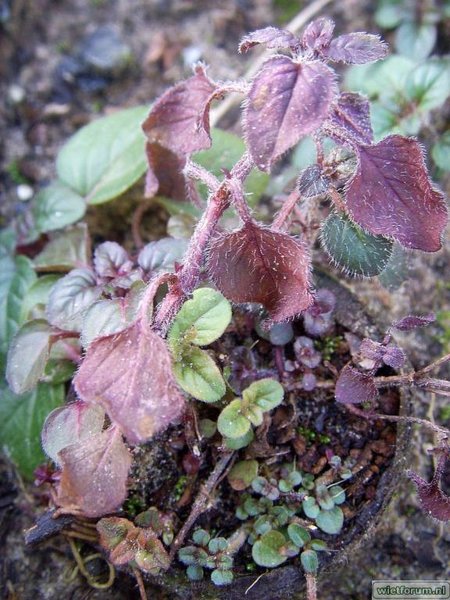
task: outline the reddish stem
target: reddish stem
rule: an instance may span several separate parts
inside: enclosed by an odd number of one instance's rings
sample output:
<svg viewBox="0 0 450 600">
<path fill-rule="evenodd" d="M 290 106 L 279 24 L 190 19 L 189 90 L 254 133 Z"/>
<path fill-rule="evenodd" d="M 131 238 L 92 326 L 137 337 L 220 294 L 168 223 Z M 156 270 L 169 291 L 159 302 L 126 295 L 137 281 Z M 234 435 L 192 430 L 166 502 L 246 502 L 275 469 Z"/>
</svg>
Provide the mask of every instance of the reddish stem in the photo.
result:
<svg viewBox="0 0 450 600">
<path fill-rule="evenodd" d="M 275 218 L 270 229 L 275 230 L 280 230 L 284 227 L 292 212 L 296 208 L 297 204 L 302 198 L 296 188 L 289 195 L 278 214 Z"/>
</svg>

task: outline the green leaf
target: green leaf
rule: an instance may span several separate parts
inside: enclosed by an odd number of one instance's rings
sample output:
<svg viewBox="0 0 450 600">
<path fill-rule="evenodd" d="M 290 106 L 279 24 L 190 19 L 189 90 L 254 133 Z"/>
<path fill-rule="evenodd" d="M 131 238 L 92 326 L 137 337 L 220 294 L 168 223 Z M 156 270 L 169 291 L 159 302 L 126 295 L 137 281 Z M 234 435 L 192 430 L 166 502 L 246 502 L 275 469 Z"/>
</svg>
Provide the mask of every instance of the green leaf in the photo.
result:
<svg viewBox="0 0 450 600">
<path fill-rule="evenodd" d="M 390 97 L 403 90 L 406 79 L 415 65 L 414 61 L 404 56 L 393 54 L 386 59 L 378 62 L 369 64 L 352 66 L 347 72 L 345 78 L 345 85 L 347 89 L 367 94 L 371 99 L 388 95 Z"/>
<path fill-rule="evenodd" d="M 211 357 L 204 351 L 199 348 L 193 346 L 185 349 L 179 361 L 174 362 L 173 367 L 173 372 L 176 380 L 182 389 L 195 398 L 207 402 L 216 402 L 225 394 L 226 390 L 225 383 L 218 367 Z"/>
<path fill-rule="evenodd" d="M 401 23 L 404 13 L 403 8 L 400 2 L 390 0 L 387 2 L 379 2 L 378 7 L 375 13 L 375 21 L 378 26 L 383 29 L 392 29 L 396 27 Z"/>
<path fill-rule="evenodd" d="M 83 324 L 84 317 L 88 308 L 97 300 L 101 293 L 101 288 L 96 285 L 96 280 L 93 272 L 89 269 L 75 269 L 55 283 L 50 293 L 47 308 L 47 316 L 50 323 L 55 326 L 68 331 L 81 331 Z"/>
<path fill-rule="evenodd" d="M 235 134 L 218 129 L 213 129 L 211 133 L 212 141 L 212 146 L 207 150 L 197 153 L 194 157 L 194 161 L 198 163 L 219 178 L 223 178 L 223 173 L 222 169 L 230 170 L 245 152 L 245 145 L 242 139 Z M 254 206 L 265 190 L 269 181 L 269 176 L 253 168 L 245 183 L 245 192 L 252 195 L 247 199 L 251 205 Z"/>
<path fill-rule="evenodd" d="M 287 557 L 282 554 L 283 548 L 286 542 L 285 538 L 282 533 L 272 530 L 266 533 L 253 545 L 252 552 L 252 557 L 256 564 L 263 567 L 273 568 L 279 566 L 287 560 Z"/>
<path fill-rule="evenodd" d="M 342 510 L 336 506 L 330 510 L 320 510 L 319 514 L 315 519 L 317 525 L 320 529 L 326 533 L 333 535 L 340 533 L 343 525 L 344 516 Z"/>
<path fill-rule="evenodd" d="M 423 113 L 439 107 L 443 105 L 450 94 L 450 65 L 449 60 L 443 59 L 429 60 L 418 66 L 410 73 L 405 82 L 405 89 L 404 94 L 409 101 L 418 105 L 416 109 Z"/>
<path fill-rule="evenodd" d="M 440 138 L 433 146 L 431 151 L 432 157 L 436 165 L 441 169 L 446 171 L 450 171 L 450 129 L 443 134 Z"/>
<path fill-rule="evenodd" d="M 46 364 L 49 356 L 50 346 L 50 340 L 52 329 L 46 320 L 40 319 L 30 321 L 21 327 L 12 340 L 9 348 L 6 374 L 7 380 L 14 393 L 20 394 L 30 390 L 35 387 L 39 380 L 44 374 Z"/>
<path fill-rule="evenodd" d="M 244 460 L 236 463 L 229 472 L 227 478 L 232 488 L 238 491 L 241 491 L 249 487 L 252 481 L 257 477 L 259 464 L 256 460 Z"/>
<path fill-rule="evenodd" d="M 302 503 L 302 507 L 305 514 L 308 518 L 312 519 L 316 519 L 319 514 L 320 510 L 319 506 L 316 502 L 315 498 L 311 497 L 307 497 Z"/>
<path fill-rule="evenodd" d="M 193 298 L 185 302 L 176 316 L 168 336 L 169 345 L 175 351 L 187 343 L 203 346 L 211 343 L 221 336 L 231 321 L 231 306 L 221 293 L 210 288 L 201 288 L 194 291 Z"/>
<path fill-rule="evenodd" d="M 278 406 L 282 402 L 284 394 L 283 388 L 279 382 L 270 378 L 266 378 L 253 382 L 250 386 L 244 390 L 243 395 L 244 403 L 254 404 L 264 411 L 268 411 Z"/>
<path fill-rule="evenodd" d="M 201 216 L 202 211 L 190 202 L 174 200 L 160 196 L 155 196 L 152 200 L 156 203 L 164 208 L 168 212 L 170 216 L 181 215 L 188 215 L 195 219 Z"/>
<path fill-rule="evenodd" d="M 214 569 L 211 574 L 211 580 L 216 586 L 220 586 L 227 585 L 231 584 L 233 580 L 233 574 L 231 570 L 225 569 Z"/>
<path fill-rule="evenodd" d="M 322 244 L 332 261 L 346 273 L 368 277 L 378 275 L 387 265 L 391 255 L 393 245 L 392 241 L 382 236 L 375 236 L 365 232 L 357 225 L 353 223 L 346 217 L 333 212 L 328 217 L 322 226 L 321 237 Z"/>
<path fill-rule="evenodd" d="M 289 537 L 294 544 L 299 548 L 303 547 L 306 544 L 311 541 L 311 537 L 308 531 L 297 523 L 291 523 L 287 529 Z"/>
<path fill-rule="evenodd" d="M 0 354 L 5 354 L 9 343 L 19 327 L 21 320 L 22 301 L 31 285 L 36 281 L 36 275 L 32 267 L 31 261 L 24 256 L 19 255 L 13 260 L 7 256 L 0 260 Z"/>
<path fill-rule="evenodd" d="M 397 51 L 401 54 L 418 61 L 425 59 L 429 56 L 432 51 L 436 41 L 437 33 L 435 25 L 424 23 L 417 23 L 413 21 L 408 21 L 400 24 L 395 33 L 395 46 Z"/>
<path fill-rule="evenodd" d="M 45 460 L 40 441 L 40 435 L 45 418 L 52 410 L 64 402 L 64 385 L 54 386 L 41 383 L 34 390 L 18 396 L 5 385 L 0 384 L 0 394 L 2 399 L 0 403 L 0 447 L 4 447 L 25 478 L 31 479 L 35 468 Z"/>
<path fill-rule="evenodd" d="M 178 215 L 174 215 L 170 217 L 167 223 L 167 234 L 173 238 L 177 240 L 189 240 L 192 236 L 195 229 L 196 222 L 195 218 L 187 214 L 180 214 Z"/>
<path fill-rule="evenodd" d="M 145 272 L 170 271 L 174 271 L 175 262 L 181 262 L 188 245 L 186 240 L 182 240 L 168 237 L 151 242 L 142 248 L 138 256 L 138 264 Z"/>
<path fill-rule="evenodd" d="M 141 129 L 141 124 L 150 110 L 145 106 L 136 107 L 119 111 L 109 116 L 103 117 L 83 127 L 69 140 L 59 153 L 57 160 L 57 174 L 60 179 L 86 200 L 87 204 L 99 204 L 111 200 L 126 191 L 145 173 L 147 166 L 145 150 L 145 137 Z"/>
<path fill-rule="evenodd" d="M 47 232 L 59 229 L 72 224 L 79 220 L 84 216 L 86 209 L 86 205 L 84 199 L 77 193 L 60 181 L 55 181 L 39 192 L 33 202 L 33 213 L 37 228 L 41 232 Z"/>
<path fill-rule="evenodd" d="M 219 416 L 217 423 L 218 429 L 223 436 L 234 439 L 237 438 L 241 438 L 246 435 L 251 427 L 249 420 L 242 414 L 242 401 L 239 399 L 235 399 L 223 409 Z"/>
<path fill-rule="evenodd" d="M 249 428 L 246 434 L 242 436 L 234 438 L 224 437 L 223 441 L 225 446 L 229 449 L 234 450 L 238 450 L 248 446 L 254 439 L 254 434 L 253 429 Z"/>
<path fill-rule="evenodd" d="M 23 300 L 21 308 L 20 322 L 24 322 L 34 317 L 30 316 L 37 308 L 44 309 L 47 303 L 50 292 L 55 283 L 60 279 L 59 275 L 48 274 L 38 278 L 29 288 Z"/>
<path fill-rule="evenodd" d="M 316 552 L 313 550 L 306 550 L 301 553 L 300 558 L 302 566 L 306 573 L 316 573 L 318 569 L 318 558 Z"/>
<path fill-rule="evenodd" d="M 89 264 L 90 260 L 90 249 L 89 238 L 86 224 L 81 223 L 69 228 L 63 232 L 59 232 L 52 234 L 49 241 L 41 252 L 34 258 L 33 262 L 37 271 L 70 271 L 71 269 Z"/>
</svg>

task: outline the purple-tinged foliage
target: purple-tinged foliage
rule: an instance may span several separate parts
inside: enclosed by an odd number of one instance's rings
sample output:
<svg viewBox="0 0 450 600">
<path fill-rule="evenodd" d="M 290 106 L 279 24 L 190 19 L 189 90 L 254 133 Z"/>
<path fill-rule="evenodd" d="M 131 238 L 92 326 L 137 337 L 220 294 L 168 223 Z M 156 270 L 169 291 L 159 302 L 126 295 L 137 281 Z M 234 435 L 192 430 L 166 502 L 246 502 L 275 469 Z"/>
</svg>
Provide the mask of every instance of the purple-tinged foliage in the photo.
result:
<svg viewBox="0 0 450 600">
<path fill-rule="evenodd" d="M 332 39 L 335 26 L 334 22 L 330 18 L 322 17 L 315 20 L 308 25 L 307 26 L 302 34 L 301 41 L 304 48 L 311 50 L 320 56 L 329 45 Z"/>
<path fill-rule="evenodd" d="M 358 146 L 358 167 L 346 190 L 346 207 L 354 220 L 362 227 L 373 234 L 392 237 L 405 247 L 431 252 L 441 249 L 441 237 L 447 222 L 447 209 L 444 197 L 440 192 L 433 188 L 427 173 L 422 150 L 417 141 L 397 135 L 393 135 L 372 146 Z"/>
<path fill-rule="evenodd" d="M 338 402 L 346 404 L 356 404 L 368 402 L 373 402 L 377 396 L 377 389 L 374 382 L 374 378 L 367 374 L 362 373 L 350 365 L 346 365 L 341 371 L 335 387 L 335 397 Z"/>
<path fill-rule="evenodd" d="M 337 88 L 333 71 L 321 62 L 296 62 L 285 56 L 278 56 L 268 59 L 254 79 L 249 92 L 244 111 L 243 120 L 247 143 L 252 157 L 258 167 L 264 171 L 269 171 L 272 164 L 285 152 L 297 143 L 302 137 L 311 133 L 320 127 L 327 117 L 332 103 L 337 95 Z"/>
<path fill-rule="evenodd" d="M 117 243 L 108 241 L 99 245 L 94 252 L 94 267 L 96 272 L 100 277 L 111 278 L 128 274 L 133 267 L 133 263 L 124 248 Z"/>
<path fill-rule="evenodd" d="M 334 294 L 330 291 L 325 289 L 319 289 L 315 295 L 314 300 L 310 307 L 305 311 L 303 316 L 304 320 L 304 326 L 307 333 L 315 337 L 325 334 L 331 327 L 333 323 L 333 314 L 332 316 L 336 301 Z"/>
<path fill-rule="evenodd" d="M 256 45 L 263 44 L 269 49 L 290 49 L 295 50 L 299 45 L 299 41 L 297 37 L 288 31 L 269 26 L 265 28 L 257 30 L 243 37 L 238 49 L 241 54 L 247 52 Z"/>
<path fill-rule="evenodd" d="M 339 96 L 338 100 L 334 106 L 330 118 L 330 123 L 335 126 L 344 131 L 351 140 L 358 145 L 370 145 L 373 141 L 373 133 L 370 118 L 370 106 L 369 101 L 358 93 L 348 92 L 344 92 Z M 329 134 L 332 135 L 331 129 Z"/>
<path fill-rule="evenodd" d="M 428 482 L 412 471 L 407 472 L 408 476 L 412 479 L 416 486 L 422 510 L 434 518 L 444 522 L 450 521 L 450 497 L 444 493 L 440 487 L 440 483 L 446 462 L 450 456 L 450 452 L 448 448 L 443 448 L 438 464 L 431 482 Z"/>
<path fill-rule="evenodd" d="M 158 144 L 181 156 L 211 147 L 211 140 L 209 129 L 209 105 L 216 87 L 207 76 L 203 67 L 197 65 L 194 76 L 169 89 L 154 105 L 149 116 L 143 124 L 143 129 L 148 138 L 149 142 Z"/>
<path fill-rule="evenodd" d="M 239 303 L 250 302 L 261 303 L 268 311 L 272 322 L 284 321 L 304 311 L 312 302 L 309 279 L 309 256 L 303 244 L 286 234 L 269 230 L 249 221 L 241 229 L 216 238 L 211 244 L 209 252 L 209 274 L 219 290 L 230 300 Z"/>
<path fill-rule="evenodd" d="M 324 175 L 320 166 L 316 164 L 314 164 L 303 170 L 298 179 L 298 190 L 301 197 L 306 198 L 311 198 L 322 195 L 328 190 L 330 183 L 329 179 Z"/>
<path fill-rule="evenodd" d="M 58 487 L 56 502 L 66 513 L 80 514 L 87 517 L 96 517 L 116 511 L 122 504 L 127 494 L 127 478 L 131 463 L 131 455 L 124 443 L 120 431 L 111 426 L 108 430 L 97 433 L 60 450 L 59 455 L 62 471 Z"/>
<path fill-rule="evenodd" d="M 301 386 L 303 390 L 308 391 L 313 391 L 316 387 L 317 383 L 317 379 L 315 375 L 312 373 L 305 373 L 302 378 L 301 381 Z"/>
<path fill-rule="evenodd" d="M 143 443 L 178 419 L 184 410 L 185 401 L 177 387 L 172 374 L 171 358 L 165 342 L 155 332 L 148 329 L 138 320 L 134 325 L 117 334 L 97 339 L 89 346 L 84 360 L 74 380 L 74 386 L 80 398 L 89 403 L 100 404 L 104 408 L 112 422 L 120 428 L 130 443 Z"/>
<path fill-rule="evenodd" d="M 362 32 L 356 32 L 339 36 L 331 41 L 328 47 L 324 50 L 323 55 L 328 59 L 337 62 L 342 62 L 352 64 L 363 64 L 376 61 L 382 59 L 387 55 L 388 49 L 387 45 L 382 41 L 378 35 L 369 34 Z"/>
<path fill-rule="evenodd" d="M 299 336 L 294 343 L 294 352 L 297 359 L 300 363 L 307 367 L 312 368 L 317 367 L 320 363 L 322 359 L 321 353 L 314 348 L 314 344 L 313 340 L 307 337 L 303 336 Z"/>
<path fill-rule="evenodd" d="M 383 362 L 387 365 L 395 369 L 400 369 L 404 364 L 406 360 L 406 356 L 404 352 L 401 348 L 394 346 L 390 346 L 386 348 L 386 351 L 383 357 Z"/>
<path fill-rule="evenodd" d="M 146 175 L 145 192 L 145 196 L 149 198 L 154 196 L 158 193 L 163 196 L 178 200 L 182 200 L 186 197 L 186 192 L 185 188 L 186 184 L 182 171 L 185 164 L 185 158 L 181 157 L 170 150 L 156 143 L 146 143 L 146 151 L 148 163 L 148 170 Z"/>
<path fill-rule="evenodd" d="M 429 313 L 428 315 L 424 315 L 420 316 L 409 315 L 393 323 L 392 326 L 394 328 L 401 331 L 410 331 L 416 328 L 428 326 L 430 324 L 435 321 L 436 317 L 434 313 Z"/>
<path fill-rule="evenodd" d="M 361 357 L 371 363 L 369 368 L 379 368 L 383 363 L 395 369 L 398 369 L 402 367 L 406 359 L 406 357 L 402 349 L 395 346 L 388 346 L 372 340 L 366 337 L 361 343 L 359 350 Z"/>
</svg>

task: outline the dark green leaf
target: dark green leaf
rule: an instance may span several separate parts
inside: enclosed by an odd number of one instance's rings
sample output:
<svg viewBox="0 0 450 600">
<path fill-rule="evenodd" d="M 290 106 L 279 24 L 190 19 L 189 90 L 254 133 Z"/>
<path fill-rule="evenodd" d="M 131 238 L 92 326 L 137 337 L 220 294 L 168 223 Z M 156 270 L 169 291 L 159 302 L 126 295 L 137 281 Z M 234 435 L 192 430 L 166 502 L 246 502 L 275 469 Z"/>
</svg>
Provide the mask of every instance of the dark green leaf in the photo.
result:
<svg viewBox="0 0 450 600">
<path fill-rule="evenodd" d="M 432 157 L 436 165 L 441 169 L 446 171 L 450 171 L 450 129 L 443 134 L 433 146 L 431 151 Z"/>
<path fill-rule="evenodd" d="M 60 279 L 60 275 L 48 274 L 38 278 L 30 287 L 22 302 L 20 322 L 24 322 L 32 318 L 39 318 L 33 315 L 33 312 L 43 312 L 47 303 L 50 292 L 55 283 Z"/>
<path fill-rule="evenodd" d="M 253 546 L 252 551 L 252 555 L 253 559 L 259 566 L 271 568 L 277 567 L 286 561 L 287 557 L 283 555 L 282 551 L 285 544 L 286 540 L 282 533 L 272 530 L 263 535 Z"/>
<path fill-rule="evenodd" d="M 283 388 L 279 382 L 270 378 L 265 378 L 254 382 L 247 388 L 243 391 L 243 397 L 244 403 L 254 404 L 263 411 L 269 411 L 278 406 L 282 402 L 284 394 Z"/>
<path fill-rule="evenodd" d="M 321 510 L 315 520 L 317 525 L 320 529 L 326 533 L 333 535 L 340 533 L 343 525 L 344 517 L 342 510 L 336 506 L 330 510 Z"/>
</svg>

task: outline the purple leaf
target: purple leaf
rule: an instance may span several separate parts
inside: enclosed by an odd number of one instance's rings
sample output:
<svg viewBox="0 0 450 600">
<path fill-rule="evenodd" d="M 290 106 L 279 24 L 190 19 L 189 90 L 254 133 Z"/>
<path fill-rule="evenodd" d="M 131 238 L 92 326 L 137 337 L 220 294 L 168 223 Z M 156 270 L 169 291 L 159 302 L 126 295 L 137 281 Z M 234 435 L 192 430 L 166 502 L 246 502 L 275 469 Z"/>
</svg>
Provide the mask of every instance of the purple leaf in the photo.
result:
<svg viewBox="0 0 450 600">
<path fill-rule="evenodd" d="M 299 141 L 300 138 L 316 130 L 328 116 L 330 106 L 336 95 L 337 90 L 333 71 L 318 61 L 298 63 L 284 56 L 276 56 L 266 61 L 252 83 L 243 117 L 247 141 L 252 158 L 261 170 L 268 171 L 274 161 Z"/>
<path fill-rule="evenodd" d="M 124 248 L 117 243 L 108 241 L 99 245 L 96 249 L 94 255 L 94 267 L 97 273 L 101 277 L 107 277 L 112 278 L 129 273 L 133 266 L 133 263 Z"/>
<path fill-rule="evenodd" d="M 106 411 L 112 422 L 118 425 L 130 443 L 143 443 L 180 417 L 184 409 L 185 400 L 177 388 L 172 374 L 171 357 L 164 341 L 154 332 L 146 328 L 138 320 L 134 325 L 117 334 L 95 340 L 89 347 L 84 360 L 74 380 L 74 386 L 80 398 L 87 402 L 100 404 Z"/>
<path fill-rule="evenodd" d="M 244 53 L 246 52 L 256 45 L 263 44 L 269 49 L 296 49 L 299 45 L 299 40 L 291 32 L 273 27 L 268 27 L 257 30 L 245 36 L 242 40 L 239 46 L 239 52 Z"/>
<path fill-rule="evenodd" d="M 317 380 L 316 376 L 312 373 L 305 373 L 301 381 L 301 385 L 302 389 L 306 391 L 310 391 L 314 390 L 317 384 Z"/>
<path fill-rule="evenodd" d="M 401 331 L 410 331 L 416 328 L 428 326 L 430 324 L 435 321 L 436 317 L 434 313 L 429 313 L 428 315 L 424 315 L 420 316 L 409 315 L 393 323 L 391 326 Z"/>
<path fill-rule="evenodd" d="M 314 348 L 314 344 L 313 340 L 307 337 L 303 336 L 299 336 L 294 343 L 294 352 L 296 357 L 299 362 L 306 366 L 310 368 L 314 368 L 318 366 L 322 359 L 321 353 Z"/>
<path fill-rule="evenodd" d="M 310 198 L 323 194 L 328 190 L 330 183 L 329 179 L 323 174 L 320 165 L 315 164 L 304 169 L 298 179 L 298 190 L 301 197 Z"/>
<path fill-rule="evenodd" d="M 186 155 L 211 147 L 211 139 L 209 131 L 209 105 L 216 87 L 207 77 L 204 69 L 200 65 L 193 76 L 166 91 L 163 95 L 154 105 L 147 119 L 143 124 L 143 129 L 148 138 L 149 142 L 158 144 L 179 155 Z"/>
<path fill-rule="evenodd" d="M 376 342 L 366 337 L 361 343 L 359 350 L 359 352 L 362 358 L 370 361 L 366 368 L 378 368 L 383 363 L 396 369 L 400 368 L 404 363 L 406 359 L 404 352 L 399 348 L 395 346 L 387 346 L 378 342 Z"/>
<path fill-rule="evenodd" d="M 157 193 L 168 198 L 179 200 L 184 200 L 186 195 L 186 182 L 182 171 L 185 164 L 185 159 L 156 143 L 146 143 L 146 153 L 149 166 L 146 177 L 145 197 L 154 197 Z"/>
<path fill-rule="evenodd" d="M 127 495 L 127 478 L 129 469 L 131 465 L 131 456 L 123 441 L 119 431 L 112 427 L 108 430 L 93 435 L 88 438 L 66 447 L 59 452 L 60 461 L 62 465 L 62 472 L 56 502 L 65 512 L 83 515 L 89 517 L 96 517 L 116 511 L 120 507 Z"/>
<path fill-rule="evenodd" d="M 320 54 L 328 47 L 332 39 L 335 24 L 331 19 L 324 17 L 312 21 L 304 30 L 301 40 L 303 46 Z"/>
<path fill-rule="evenodd" d="M 446 522 L 450 520 L 450 497 L 445 494 L 440 487 L 439 483 L 443 473 L 448 454 L 448 450 L 444 450 L 432 479 L 429 483 L 412 471 L 408 471 L 407 474 L 413 481 L 417 487 L 420 502 L 422 510 L 438 520 Z"/>
<path fill-rule="evenodd" d="M 358 93 L 347 92 L 341 94 L 334 108 L 330 118 L 331 123 L 344 130 L 356 144 L 369 145 L 373 143 L 373 133 L 370 118 L 370 106 L 369 101 Z"/>
<path fill-rule="evenodd" d="M 382 41 L 378 35 L 368 34 L 364 32 L 357 32 L 339 36 L 332 41 L 323 53 L 325 57 L 333 61 L 354 64 L 362 64 L 375 61 L 385 57 L 388 52 L 388 45 Z"/>
<path fill-rule="evenodd" d="M 105 417 L 104 411 L 100 406 L 90 405 L 80 401 L 77 401 L 55 409 L 46 418 L 41 435 L 42 446 L 44 451 L 56 464 L 60 464 L 59 452 L 63 449 L 75 443 L 81 442 L 102 431 Z"/>
<path fill-rule="evenodd" d="M 360 403 L 371 402 L 377 397 L 377 389 L 372 376 L 362 373 L 350 365 L 346 365 L 341 371 L 335 387 L 335 396 L 337 401 L 341 403 L 358 404 Z"/>
<path fill-rule="evenodd" d="M 387 365 L 395 369 L 399 369 L 405 364 L 406 358 L 404 351 L 400 348 L 395 346 L 386 347 L 386 351 L 383 357 L 383 362 Z"/>
<path fill-rule="evenodd" d="M 209 269 L 211 277 L 221 292 L 230 300 L 237 303 L 254 302 L 263 304 L 267 309 L 273 322 L 284 321 L 304 311 L 312 302 L 309 279 L 310 261 L 307 251 L 303 244 L 286 234 L 270 230 L 253 223 L 246 223 L 241 229 L 217 238 L 210 244 Z"/>
<path fill-rule="evenodd" d="M 447 223 L 447 208 L 443 194 L 432 187 L 426 168 L 422 151 L 416 140 L 397 135 L 393 135 L 372 146 L 358 147 L 359 161 L 357 169 L 348 187 L 346 194 L 346 205 L 352 218 L 362 227 L 373 234 L 392 237 L 405 247 L 432 252 L 440 250 L 442 233 Z"/>
</svg>

